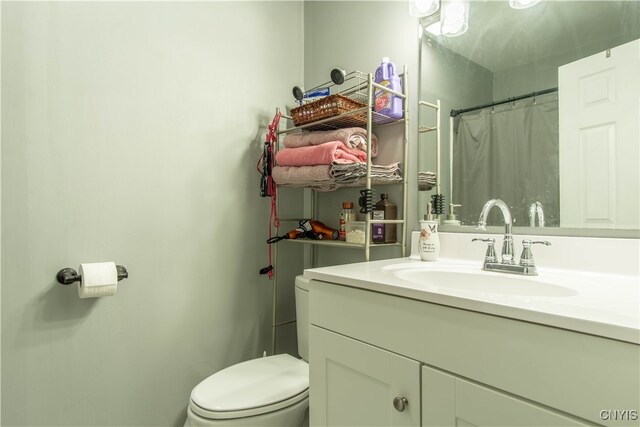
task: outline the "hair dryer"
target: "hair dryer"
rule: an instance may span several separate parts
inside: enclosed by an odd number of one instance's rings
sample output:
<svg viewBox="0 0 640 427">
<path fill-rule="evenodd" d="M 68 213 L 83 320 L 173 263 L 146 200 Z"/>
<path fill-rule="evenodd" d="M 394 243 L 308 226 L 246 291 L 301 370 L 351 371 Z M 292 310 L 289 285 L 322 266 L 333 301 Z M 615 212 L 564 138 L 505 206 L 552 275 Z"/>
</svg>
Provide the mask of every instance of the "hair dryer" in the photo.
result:
<svg viewBox="0 0 640 427">
<path fill-rule="evenodd" d="M 290 231 L 286 234 L 282 236 L 276 236 L 269 239 L 267 241 L 268 244 L 279 242 L 279 241 L 287 239 L 295 239 L 304 237 L 307 232 L 307 231 L 301 228 L 297 228 L 295 229 Z"/>
<path fill-rule="evenodd" d="M 312 231 L 326 239 L 337 240 L 339 237 L 339 231 L 335 229 L 331 228 L 327 226 L 323 223 L 319 221 L 314 220 L 310 220 L 309 222 Z"/>
<path fill-rule="evenodd" d="M 309 238 L 315 240 L 330 239 L 335 240 L 339 238 L 339 234 L 338 230 L 329 227 L 320 221 L 310 220 L 304 220 L 299 222 L 299 227 L 282 236 L 273 237 L 267 240 L 269 244 L 278 242 L 286 239 Z"/>
</svg>

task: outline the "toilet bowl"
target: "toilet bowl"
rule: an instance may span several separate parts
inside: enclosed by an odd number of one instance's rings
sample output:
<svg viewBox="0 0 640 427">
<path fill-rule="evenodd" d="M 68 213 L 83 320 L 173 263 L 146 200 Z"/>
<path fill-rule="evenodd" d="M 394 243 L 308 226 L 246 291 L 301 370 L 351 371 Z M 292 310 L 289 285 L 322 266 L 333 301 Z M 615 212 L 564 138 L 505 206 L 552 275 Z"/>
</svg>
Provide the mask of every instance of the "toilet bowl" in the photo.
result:
<svg viewBox="0 0 640 427">
<path fill-rule="evenodd" d="M 298 276 L 295 280 L 295 289 L 298 344 L 298 351 L 303 360 L 284 354 L 255 359 L 239 363 L 215 373 L 199 383 L 192 391 L 187 411 L 185 426 L 220 426 L 250 427 L 276 426 L 301 427 L 307 418 L 309 388 L 308 361 L 308 279 Z"/>
</svg>

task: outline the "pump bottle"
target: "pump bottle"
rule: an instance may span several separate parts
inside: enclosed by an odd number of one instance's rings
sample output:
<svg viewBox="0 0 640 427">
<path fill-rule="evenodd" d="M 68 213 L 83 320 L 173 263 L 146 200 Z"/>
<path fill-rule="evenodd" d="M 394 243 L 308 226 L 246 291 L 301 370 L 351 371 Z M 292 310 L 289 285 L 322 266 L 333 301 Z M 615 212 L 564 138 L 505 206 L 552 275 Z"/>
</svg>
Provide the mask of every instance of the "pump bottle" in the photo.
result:
<svg viewBox="0 0 640 427">
<path fill-rule="evenodd" d="M 440 244 L 438 232 L 438 226 L 439 222 L 431 212 L 431 203 L 428 203 L 427 213 L 420 222 L 421 227 L 418 247 L 420 255 L 421 261 L 437 261 L 440 250 Z"/>
</svg>

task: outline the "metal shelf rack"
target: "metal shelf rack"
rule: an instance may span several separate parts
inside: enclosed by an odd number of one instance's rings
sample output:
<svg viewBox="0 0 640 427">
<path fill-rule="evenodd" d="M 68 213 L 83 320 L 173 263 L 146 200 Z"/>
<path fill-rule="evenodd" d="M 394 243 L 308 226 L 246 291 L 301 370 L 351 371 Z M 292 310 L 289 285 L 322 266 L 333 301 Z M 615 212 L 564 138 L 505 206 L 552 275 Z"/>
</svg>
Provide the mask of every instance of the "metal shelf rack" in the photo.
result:
<svg viewBox="0 0 640 427">
<path fill-rule="evenodd" d="M 340 188 L 357 187 L 371 190 L 373 185 L 402 185 L 402 218 L 395 220 L 373 220 L 370 215 L 365 215 L 365 243 L 349 243 L 337 240 L 317 240 L 305 239 L 283 240 L 290 243 L 311 245 L 312 251 L 314 246 L 319 246 L 363 250 L 365 261 L 369 261 L 371 248 L 392 247 L 401 247 L 402 257 L 406 256 L 408 232 L 407 227 L 407 206 L 408 184 L 407 176 L 409 123 L 408 78 L 406 64 L 399 76 L 402 83 L 402 92 L 397 92 L 374 82 L 373 75 L 356 71 L 346 74 L 344 83 L 340 86 L 330 83 L 321 86 L 329 87 L 332 94 L 339 94 L 364 103 L 366 106 L 332 117 L 299 126 L 286 127 L 278 130 L 278 140 L 276 144 L 276 152 L 280 144 L 280 136 L 288 133 L 321 130 L 330 130 L 348 127 L 367 127 L 367 153 L 366 176 L 356 182 L 338 186 Z M 402 182 L 376 182 L 371 176 L 371 145 L 373 128 L 402 125 L 402 157 L 400 161 L 403 169 Z M 397 120 L 373 111 L 375 89 L 390 93 L 403 98 L 403 117 Z M 397 224 L 402 226 L 402 233 L 398 233 L 399 241 L 395 243 L 373 243 L 372 238 L 372 224 Z M 276 316 L 277 268 L 273 278 L 272 349 L 276 349 L 276 327 L 285 325 L 294 321 L 277 323 Z M 317 214 L 318 198 L 322 192 L 313 190 L 309 208 L 315 218 Z M 278 265 L 277 244 L 273 252 L 273 264 Z M 291 116 L 282 113 L 282 117 L 287 120 L 289 125 L 293 123 Z M 288 219 L 280 218 L 280 222 L 295 221 L 300 219 Z M 366 125 L 357 116 L 366 115 Z M 289 186 L 278 184 L 278 191 Z M 276 112 L 281 113 L 279 107 Z"/>
<path fill-rule="evenodd" d="M 408 146 L 408 82 L 406 65 L 400 75 L 402 83 L 402 92 L 396 92 L 373 81 L 373 75 L 355 71 L 346 75 L 344 85 L 327 84 L 333 94 L 336 93 L 367 104 L 364 107 L 349 111 L 339 115 L 299 126 L 285 128 L 278 131 L 278 135 L 296 132 L 319 130 L 329 130 L 355 126 L 364 127 L 363 122 L 351 118 L 361 116 L 366 112 L 367 146 L 367 169 L 366 176 L 356 182 L 336 186 L 340 188 L 358 187 L 371 190 L 373 185 L 403 185 L 402 206 L 402 219 L 394 220 L 374 220 L 369 215 L 365 215 L 365 227 L 366 238 L 364 244 L 347 243 L 342 241 L 330 241 L 303 239 L 290 240 L 290 242 L 300 243 L 313 245 L 364 249 L 365 261 L 370 260 L 370 249 L 376 247 L 402 246 L 402 256 L 406 256 L 407 229 L 406 231 L 408 182 L 407 178 Z M 378 182 L 371 177 L 371 151 L 372 129 L 384 126 L 399 125 L 403 124 L 403 157 L 401 161 L 403 168 L 403 177 L 401 182 Z M 374 99 L 374 90 L 381 90 L 403 98 L 404 113 L 402 118 L 397 120 L 373 111 Z M 400 224 L 403 227 L 399 243 L 387 244 L 373 243 L 371 233 L 371 224 Z M 318 192 L 314 190 L 312 201 L 311 212 L 317 214 L 317 204 Z M 291 117 L 282 113 L 282 117 L 291 121 Z"/>
<path fill-rule="evenodd" d="M 435 132 L 436 145 L 435 149 L 436 155 L 436 160 L 435 173 L 436 177 L 435 194 L 441 194 L 440 187 L 441 189 L 441 178 L 440 174 L 441 170 L 441 122 L 440 118 L 441 102 L 439 99 L 434 103 L 421 100 L 418 103 L 419 109 L 422 107 L 429 108 L 434 110 L 436 121 L 436 126 L 418 126 L 418 133 L 421 134 Z M 418 205 L 418 218 L 421 218 L 421 210 L 425 207 Z M 421 150 L 419 149 L 417 154 L 421 155 Z M 419 118 L 420 116 L 420 109 L 419 111 Z"/>
</svg>

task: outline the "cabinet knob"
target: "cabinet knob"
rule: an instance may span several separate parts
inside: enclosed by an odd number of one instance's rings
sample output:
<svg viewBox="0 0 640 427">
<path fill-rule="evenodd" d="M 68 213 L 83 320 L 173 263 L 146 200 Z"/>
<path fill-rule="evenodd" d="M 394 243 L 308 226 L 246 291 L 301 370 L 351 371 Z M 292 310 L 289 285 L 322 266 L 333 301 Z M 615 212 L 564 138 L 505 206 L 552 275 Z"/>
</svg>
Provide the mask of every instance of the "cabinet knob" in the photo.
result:
<svg viewBox="0 0 640 427">
<path fill-rule="evenodd" d="M 408 404 L 408 400 L 404 397 L 395 397 L 393 400 L 393 405 L 396 410 L 400 412 L 403 412 Z"/>
</svg>

